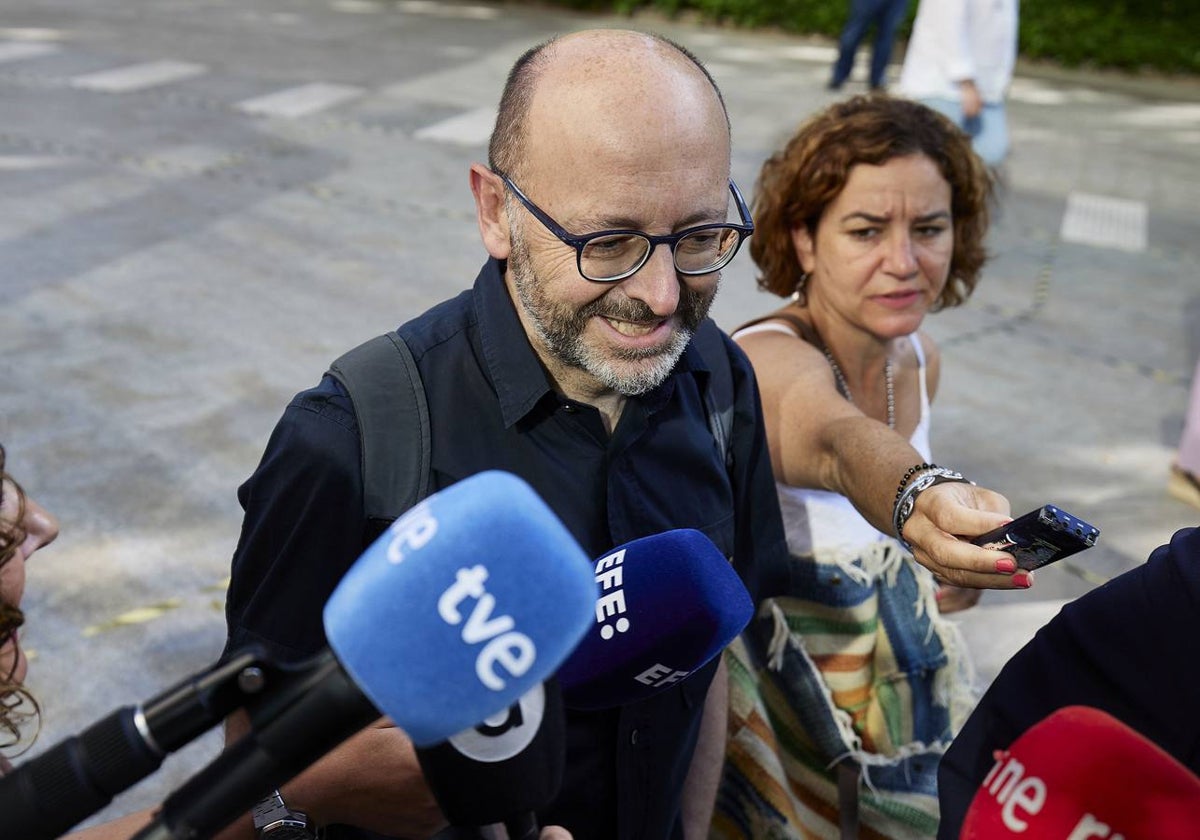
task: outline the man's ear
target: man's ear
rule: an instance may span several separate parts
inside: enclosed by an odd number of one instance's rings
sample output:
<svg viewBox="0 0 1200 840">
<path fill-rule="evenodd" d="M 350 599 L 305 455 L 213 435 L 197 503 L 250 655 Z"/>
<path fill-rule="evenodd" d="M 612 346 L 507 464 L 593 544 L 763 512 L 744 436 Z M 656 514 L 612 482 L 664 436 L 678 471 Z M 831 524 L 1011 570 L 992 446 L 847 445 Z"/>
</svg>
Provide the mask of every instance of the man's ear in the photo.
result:
<svg viewBox="0 0 1200 840">
<path fill-rule="evenodd" d="M 801 268 L 805 273 L 811 273 L 815 268 L 815 242 L 805 223 L 791 230 L 792 239 L 795 251 L 800 262 Z"/>
<path fill-rule="evenodd" d="M 504 209 L 505 186 L 501 178 L 481 163 L 471 165 L 469 176 L 471 190 L 475 199 L 477 222 L 483 243 L 491 256 L 499 260 L 506 260 L 509 256 L 511 249 L 508 219 Z"/>
</svg>

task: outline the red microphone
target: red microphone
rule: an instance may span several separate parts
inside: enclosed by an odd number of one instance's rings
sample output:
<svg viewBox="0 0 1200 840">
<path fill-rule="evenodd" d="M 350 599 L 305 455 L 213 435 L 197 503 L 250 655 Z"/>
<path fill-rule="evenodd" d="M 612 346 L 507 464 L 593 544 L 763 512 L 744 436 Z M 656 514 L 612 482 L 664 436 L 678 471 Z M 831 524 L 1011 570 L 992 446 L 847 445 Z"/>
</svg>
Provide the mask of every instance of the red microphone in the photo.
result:
<svg viewBox="0 0 1200 840">
<path fill-rule="evenodd" d="M 996 750 L 996 762 L 972 800 L 959 840 L 986 840 L 1014 838 L 1044 840 L 1168 840 L 1200 837 L 1200 778 L 1158 746 L 1107 713 L 1091 707 L 1069 705 L 1054 712 L 1022 734 L 1007 750 Z"/>
</svg>

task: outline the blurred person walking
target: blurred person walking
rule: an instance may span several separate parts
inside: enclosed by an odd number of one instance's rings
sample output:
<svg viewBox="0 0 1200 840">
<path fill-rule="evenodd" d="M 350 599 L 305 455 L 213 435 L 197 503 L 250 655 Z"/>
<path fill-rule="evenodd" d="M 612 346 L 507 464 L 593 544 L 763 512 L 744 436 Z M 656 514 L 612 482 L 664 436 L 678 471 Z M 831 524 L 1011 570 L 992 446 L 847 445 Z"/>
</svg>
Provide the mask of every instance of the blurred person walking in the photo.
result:
<svg viewBox="0 0 1200 840">
<path fill-rule="evenodd" d="M 897 90 L 901 95 L 918 100 L 946 115 L 971 137 L 974 149 L 989 167 L 996 168 L 1006 159 L 1009 146 L 1005 99 L 1012 77 L 1017 52 L 1018 0 L 920 0 L 910 39 L 907 46 Z"/>
<path fill-rule="evenodd" d="M 839 51 L 828 88 L 835 91 L 840 89 L 851 73 L 858 48 L 873 24 L 875 28 L 875 38 L 872 48 L 869 82 L 871 90 L 882 91 L 886 86 L 886 69 L 890 60 L 897 30 L 908 9 L 908 0 L 851 0 L 848 20 L 839 38 Z"/>
</svg>

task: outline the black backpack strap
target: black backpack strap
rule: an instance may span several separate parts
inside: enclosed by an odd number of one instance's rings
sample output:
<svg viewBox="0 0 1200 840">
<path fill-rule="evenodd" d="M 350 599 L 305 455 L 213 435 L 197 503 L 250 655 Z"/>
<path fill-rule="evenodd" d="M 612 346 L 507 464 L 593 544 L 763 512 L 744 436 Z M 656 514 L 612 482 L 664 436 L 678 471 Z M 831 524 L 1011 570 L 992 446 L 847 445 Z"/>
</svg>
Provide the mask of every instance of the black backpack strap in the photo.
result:
<svg viewBox="0 0 1200 840">
<path fill-rule="evenodd" d="M 710 376 L 705 395 L 705 402 L 710 430 L 725 461 L 727 469 L 732 468 L 732 432 L 734 408 L 734 390 L 731 364 L 721 331 L 712 319 L 705 319 L 695 333 L 694 342 L 710 370 Z"/>
<path fill-rule="evenodd" d="M 346 388 L 353 403 L 360 435 L 365 513 L 368 520 L 392 521 L 429 494 L 431 438 L 428 408 L 422 380 L 408 345 L 395 330 L 363 343 L 335 360 L 328 371 Z"/>
</svg>

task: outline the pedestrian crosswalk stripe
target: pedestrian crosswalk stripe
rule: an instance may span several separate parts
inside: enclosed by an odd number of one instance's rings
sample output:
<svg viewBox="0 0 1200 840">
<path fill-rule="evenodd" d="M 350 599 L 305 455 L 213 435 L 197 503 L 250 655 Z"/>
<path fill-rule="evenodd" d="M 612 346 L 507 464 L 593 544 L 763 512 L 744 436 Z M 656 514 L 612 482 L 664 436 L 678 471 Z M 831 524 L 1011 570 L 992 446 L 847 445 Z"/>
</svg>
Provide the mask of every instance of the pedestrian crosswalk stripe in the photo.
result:
<svg viewBox="0 0 1200 840">
<path fill-rule="evenodd" d="M 494 126 L 497 110 L 491 107 L 472 110 L 422 128 L 413 133 L 416 139 L 454 143 L 464 145 L 478 145 L 487 143 Z"/>
<path fill-rule="evenodd" d="M 400 0 L 396 7 L 403 12 L 418 14 L 424 14 L 438 17 L 457 18 L 480 20 L 493 20 L 500 16 L 500 11 L 489 6 L 460 4 L 450 4 L 438 2 L 431 0 Z"/>
<path fill-rule="evenodd" d="M 18 155 L 0 154 L 0 171 L 23 171 L 57 167 L 71 163 L 68 159 L 56 156 L 34 155 Z"/>
<path fill-rule="evenodd" d="M 256 115 L 289 118 L 303 117 L 338 105 L 363 95 L 364 89 L 355 86 L 318 82 L 282 90 L 240 102 L 234 107 L 243 112 Z"/>
<path fill-rule="evenodd" d="M 54 53 L 59 51 L 60 47 L 55 44 L 32 42 L 5 42 L 0 44 L 0 62 L 14 61 L 32 58 Z"/>
<path fill-rule="evenodd" d="M 136 91 L 180 81 L 204 74 L 208 69 L 203 65 L 186 62 L 164 60 L 137 64 L 75 76 L 69 81 L 73 87 L 106 92 L 119 93 Z"/>
<path fill-rule="evenodd" d="M 1147 245 L 1148 206 L 1143 202 L 1077 192 L 1072 192 L 1068 195 L 1067 204 L 1060 230 L 1060 237 L 1063 241 L 1111 248 L 1133 252 L 1145 252 Z"/>
<path fill-rule="evenodd" d="M 335 11 L 347 13 L 367 14 L 383 12 L 385 9 L 380 3 L 369 0 L 335 0 L 331 4 L 330 8 Z"/>
</svg>

